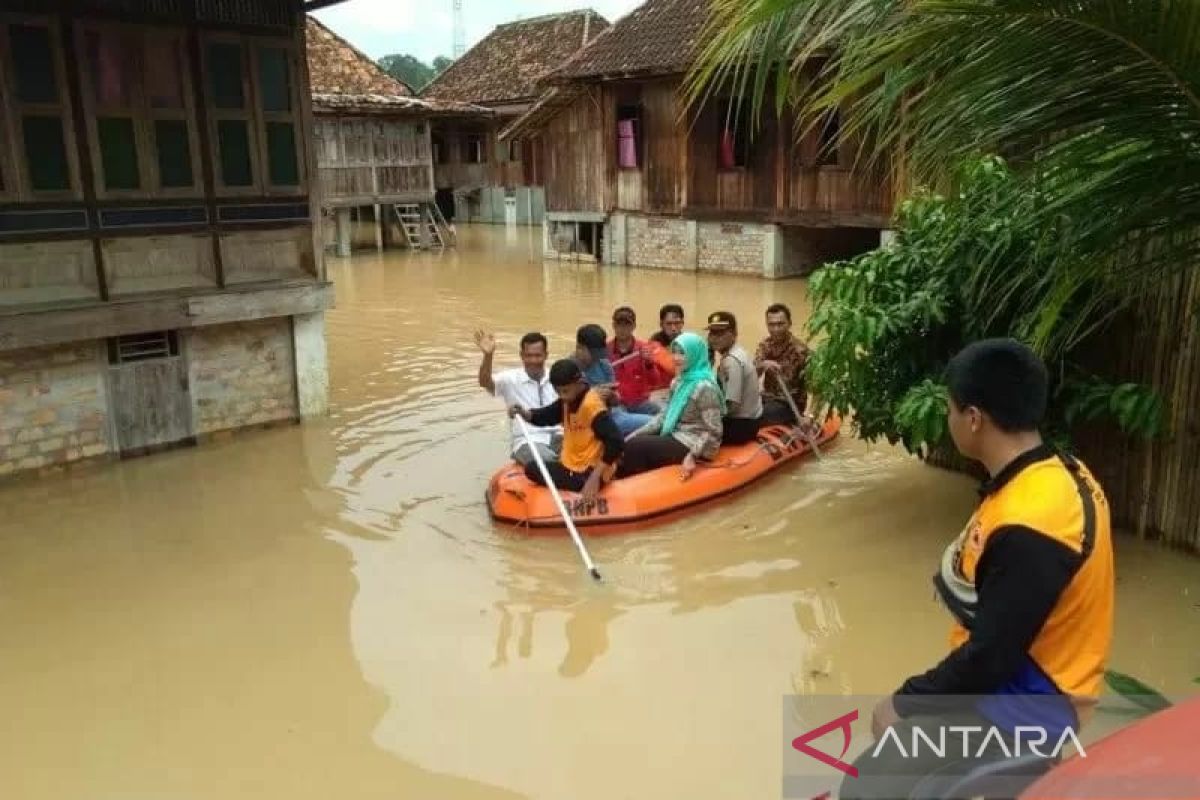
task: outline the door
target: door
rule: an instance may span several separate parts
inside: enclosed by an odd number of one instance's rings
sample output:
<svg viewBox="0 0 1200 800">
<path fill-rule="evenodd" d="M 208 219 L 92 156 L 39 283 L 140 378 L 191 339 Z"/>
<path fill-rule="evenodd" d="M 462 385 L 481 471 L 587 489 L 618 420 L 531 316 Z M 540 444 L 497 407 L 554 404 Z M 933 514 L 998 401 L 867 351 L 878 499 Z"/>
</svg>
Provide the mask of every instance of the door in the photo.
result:
<svg viewBox="0 0 1200 800">
<path fill-rule="evenodd" d="M 124 336 L 109 341 L 110 371 L 110 387 L 118 444 L 122 457 L 141 455 L 175 445 L 195 443 L 191 412 L 191 403 L 186 362 L 179 350 L 178 338 L 174 331 Z"/>
</svg>

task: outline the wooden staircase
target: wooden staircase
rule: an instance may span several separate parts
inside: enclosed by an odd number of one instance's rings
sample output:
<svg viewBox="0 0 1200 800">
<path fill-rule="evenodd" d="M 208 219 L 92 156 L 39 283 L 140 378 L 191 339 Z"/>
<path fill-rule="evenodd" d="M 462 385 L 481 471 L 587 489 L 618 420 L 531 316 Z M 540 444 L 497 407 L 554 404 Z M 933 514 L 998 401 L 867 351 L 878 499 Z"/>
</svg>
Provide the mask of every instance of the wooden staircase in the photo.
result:
<svg viewBox="0 0 1200 800">
<path fill-rule="evenodd" d="M 393 212 L 404 234 L 407 245 L 412 249 L 443 249 L 448 245 L 454 246 L 453 235 L 435 202 L 416 203 L 399 204 L 393 205 Z"/>
</svg>

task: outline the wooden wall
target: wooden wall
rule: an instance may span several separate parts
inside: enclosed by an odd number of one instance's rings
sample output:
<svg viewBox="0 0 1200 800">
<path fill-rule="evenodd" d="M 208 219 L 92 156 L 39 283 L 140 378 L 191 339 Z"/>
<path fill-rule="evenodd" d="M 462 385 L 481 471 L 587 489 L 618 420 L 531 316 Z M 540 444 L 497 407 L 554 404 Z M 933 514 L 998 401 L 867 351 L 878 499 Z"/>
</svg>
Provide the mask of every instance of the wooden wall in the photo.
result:
<svg viewBox="0 0 1200 800">
<path fill-rule="evenodd" d="M 727 212 L 791 221 L 807 213 L 828 216 L 835 225 L 839 216 L 860 223 L 863 216 L 882 220 L 890 210 L 891 192 L 885 176 L 850 169 L 858 146 L 851 140 L 842 141 L 837 165 L 818 165 L 819 130 L 797 130 L 791 120 L 780 120 L 766 113 L 753 134 L 745 166 L 722 170 L 718 158 L 718 148 L 727 113 L 725 102 L 713 101 L 695 115 L 685 115 L 677 93 L 678 78 L 641 82 L 614 82 L 588 88 L 590 92 L 551 120 L 541 132 L 548 146 L 539 163 L 562 178 L 556 185 L 547 180 L 547 208 L 553 211 L 629 211 L 706 216 Z M 641 108 L 642 150 L 638 169 L 618 169 L 616 130 L 617 107 L 635 104 Z M 597 167 L 602 171 L 603 186 L 595 186 Z"/>
<path fill-rule="evenodd" d="M 506 117 L 487 121 L 454 120 L 438 121 L 432 124 L 433 135 L 445 151 L 442 160 L 434 165 L 434 182 L 438 189 L 455 188 L 471 189 L 492 186 L 508 188 L 536 185 L 536 169 L 526 162 L 531 158 L 537 159 L 537 142 L 521 141 L 514 149 L 509 143 L 498 141 L 498 132 L 511 120 Z M 484 161 L 477 163 L 467 163 L 468 139 L 477 136 L 483 140 Z"/>
<path fill-rule="evenodd" d="M 1194 269 L 1164 281 L 1155 294 L 1145 300 L 1098 338 L 1094 346 L 1094 370 L 1112 380 L 1145 382 L 1157 388 L 1168 407 L 1168 431 L 1164 437 L 1149 443 L 1137 442 L 1109 427 L 1093 427 L 1076 436 L 1078 451 L 1108 493 L 1115 523 L 1147 538 L 1159 539 L 1171 545 L 1200 553 L 1200 273 Z"/>
<path fill-rule="evenodd" d="M 610 209 L 610 196 L 615 197 L 615 191 L 610 192 L 607 166 L 612 137 L 605 136 L 605 116 L 602 112 L 600 91 L 590 91 L 583 94 L 571 105 L 552 118 L 541 133 L 543 171 L 547 211 L 604 211 Z"/>
<path fill-rule="evenodd" d="M 72 4 L 21 4 L 47 13 L 0 14 L 0 300 L 7 309 L 91 300 L 102 301 L 151 293 L 192 294 L 231 287 L 245 274 L 239 262 L 225 260 L 241 242 L 262 232 L 283 233 L 256 240 L 257 258 L 272 262 L 255 273 L 283 279 L 323 277 L 313 239 L 311 116 L 302 16 L 283 0 L 259 4 L 207 2 L 190 12 L 177 2 L 163 5 L 188 11 L 173 25 L 140 23 L 137 10 L 146 2 L 120 3 L 131 23 L 114 22 L 111 14 L 63 13 Z M 101 83 L 90 59 L 94 53 L 121 53 L 119 67 Z M 29 103 L 18 87 L 38 69 L 43 81 L 39 102 Z M 36 52 L 18 65 L 10 58 L 15 35 Z M 276 19 L 271 28 L 242 28 L 239 23 Z M 42 124 L 40 135 L 25 133 L 29 120 Z M 217 98 L 214 83 L 221 83 L 224 100 Z M 213 23 L 196 24 L 192 12 Z M 208 11 L 226 8 L 219 20 Z"/>
<path fill-rule="evenodd" d="M 322 201 L 327 205 L 360 205 L 430 200 L 434 192 L 428 127 L 424 121 L 373 117 L 319 117 L 315 124 L 315 140 Z"/>
</svg>

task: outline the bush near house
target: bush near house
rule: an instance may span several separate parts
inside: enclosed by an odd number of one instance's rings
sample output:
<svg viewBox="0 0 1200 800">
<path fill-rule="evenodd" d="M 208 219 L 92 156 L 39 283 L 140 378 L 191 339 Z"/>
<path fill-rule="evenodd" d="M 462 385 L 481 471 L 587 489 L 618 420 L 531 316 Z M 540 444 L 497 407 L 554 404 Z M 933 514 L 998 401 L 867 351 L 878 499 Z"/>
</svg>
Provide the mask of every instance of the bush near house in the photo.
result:
<svg viewBox="0 0 1200 800">
<path fill-rule="evenodd" d="M 1077 249 L 1070 221 L 1030 212 L 1044 198 L 996 156 L 972 159 L 958 172 L 947 195 L 918 190 L 900 206 L 894 220 L 895 240 L 884 248 L 818 270 L 809 282 L 814 311 L 807 328 L 817 345 L 809 367 L 810 390 L 840 414 L 851 414 L 862 438 L 902 444 L 910 452 L 926 455 L 949 449 L 946 415 L 947 395 L 941 376 L 950 357 L 969 341 L 994 336 L 1014 336 L 1032 345 L 1047 360 L 1054 384 L 1046 433 L 1065 446 L 1072 426 L 1082 420 L 1109 419 L 1129 434 L 1152 438 L 1162 431 L 1163 403 L 1149 387 L 1127 383 L 1114 385 L 1084 370 L 1077 355 L 1087 338 L 1078 321 L 1089 317 L 1091 299 L 1102 294 L 1103 273 L 1071 267 Z M 1061 291 L 1062 275 L 1074 275 L 1069 291 Z M 1047 304 L 1047 297 L 1057 291 L 1061 298 Z"/>
</svg>

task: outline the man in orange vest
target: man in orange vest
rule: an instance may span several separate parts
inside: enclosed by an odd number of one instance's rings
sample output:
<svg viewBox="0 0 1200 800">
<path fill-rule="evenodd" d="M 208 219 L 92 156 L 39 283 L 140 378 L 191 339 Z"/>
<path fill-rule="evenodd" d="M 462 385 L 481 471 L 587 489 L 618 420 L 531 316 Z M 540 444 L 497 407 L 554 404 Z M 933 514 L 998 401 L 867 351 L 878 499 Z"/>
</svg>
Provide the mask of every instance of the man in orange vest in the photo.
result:
<svg viewBox="0 0 1200 800">
<path fill-rule="evenodd" d="M 512 405 L 509 410 L 509 416 L 520 416 L 532 425 L 542 427 L 562 426 L 564 433 L 559 460 L 545 463 L 548 472 L 556 488 L 578 492 L 584 502 L 594 502 L 603 482 L 610 480 L 624 448 L 624 440 L 603 399 L 585 380 L 578 363 L 564 358 L 553 365 L 549 374 L 550 382 L 559 397 L 555 402 L 540 408 L 528 409 L 520 405 Z M 536 463 L 532 462 L 525 466 L 526 476 L 533 482 L 544 485 L 544 479 Z"/>
<path fill-rule="evenodd" d="M 1108 504 L 1102 489 L 1084 465 L 1044 443 L 1038 430 L 1047 406 L 1048 378 L 1044 364 L 1028 347 L 1010 339 L 991 339 L 970 344 L 950 361 L 947 370 L 950 434 L 960 453 L 982 463 L 990 476 L 980 489 L 981 502 L 963 530 L 946 549 L 933 582 L 953 618 L 949 654 L 930 670 L 910 677 L 875 709 L 872 726 L 877 742 L 857 760 L 858 777 L 846 777 L 840 798 L 909 798 L 915 789 L 921 796 L 941 796 L 929 781 L 950 785 L 982 763 L 1030 753 L 1013 749 L 1024 728 L 1046 732 L 1045 752 L 1078 727 L 1098 698 L 1112 637 L 1115 580 Z M 951 724 L 999 731 L 990 747 L 958 746 L 957 738 L 941 755 L 926 747 L 918 758 L 884 745 L 892 738 L 906 744 L 914 740 L 914 727 L 934 738 Z"/>
</svg>

